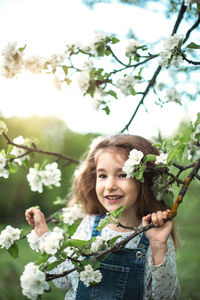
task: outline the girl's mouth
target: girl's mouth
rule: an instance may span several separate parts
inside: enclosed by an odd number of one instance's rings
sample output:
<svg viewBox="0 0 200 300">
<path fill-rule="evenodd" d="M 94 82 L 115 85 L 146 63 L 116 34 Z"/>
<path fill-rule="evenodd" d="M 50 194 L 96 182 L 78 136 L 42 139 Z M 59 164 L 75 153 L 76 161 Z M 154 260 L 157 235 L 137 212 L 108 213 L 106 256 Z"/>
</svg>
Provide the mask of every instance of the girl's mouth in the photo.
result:
<svg viewBox="0 0 200 300">
<path fill-rule="evenodd" d="M 105 197 L 106 200 L 111 203 L 115 203 L 122 199 L 123 196 L 115 195 L 110 196 L 112 195 L 109 196 L 109 195 Z"/>
</svg>

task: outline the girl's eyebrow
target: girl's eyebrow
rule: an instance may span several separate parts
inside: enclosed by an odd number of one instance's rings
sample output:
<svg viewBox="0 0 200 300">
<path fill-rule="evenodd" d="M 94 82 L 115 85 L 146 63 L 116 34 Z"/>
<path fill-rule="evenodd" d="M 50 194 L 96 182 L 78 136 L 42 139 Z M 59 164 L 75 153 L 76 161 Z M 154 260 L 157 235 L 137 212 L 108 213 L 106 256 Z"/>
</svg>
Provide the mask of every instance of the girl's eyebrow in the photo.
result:
<svg viewBox="0 0 200 300">
<path fill-rule="evenodd" d="M 97 171 L 98 172 L 106 172 L 106 169 L 102 168 L 98 168 Z M 122 168 L 117 168 L 116 171 L 122 171 Z"/>
</svg>

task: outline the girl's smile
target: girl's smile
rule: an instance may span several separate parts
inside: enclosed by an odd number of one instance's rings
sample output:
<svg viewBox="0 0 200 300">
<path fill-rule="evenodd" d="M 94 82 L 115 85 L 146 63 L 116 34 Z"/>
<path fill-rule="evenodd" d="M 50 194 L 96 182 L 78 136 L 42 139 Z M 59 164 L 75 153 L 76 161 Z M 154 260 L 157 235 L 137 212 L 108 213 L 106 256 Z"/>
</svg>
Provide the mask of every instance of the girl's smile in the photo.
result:
<svg viewBox="0 0 200 300">
<path fill-rule="evenodd" d="M 127 224 L 138 222 L 136 215 L 137 201 L 140 189 L 140 183 L 132 178 L 127 178 L 125 173 L 122 170 L 122 168 L 126 159 L 121 153 L 113 150 L 106 149 L 98 152 L 96 156 L 96 193 L 98 198 L 100 202 L 108 212 L 116 209 L 121 206 L 125 206 L 126 208 L 120 218 L 120 220 Z"/>
</svg>

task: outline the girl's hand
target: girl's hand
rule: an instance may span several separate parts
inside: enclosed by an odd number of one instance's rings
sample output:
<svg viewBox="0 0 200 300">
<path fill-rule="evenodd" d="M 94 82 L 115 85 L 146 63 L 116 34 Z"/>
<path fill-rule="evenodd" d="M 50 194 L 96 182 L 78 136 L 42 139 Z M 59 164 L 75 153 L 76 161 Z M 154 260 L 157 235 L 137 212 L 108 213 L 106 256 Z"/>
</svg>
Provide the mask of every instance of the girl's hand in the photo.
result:
<svg viewBox="0 0 200 300">
<path fill-rule="evenodd" d="M 164 259 L 165 255 L 167 251 L 167 241 L 169 236 L 170 236 L 173 226 L 172 220 L 165 223 L 164 224 L 164 220 L 167 219 L 167 216 L 170 211 L 169 209 L 165 211 L 159 211 L 155 213 L 149 214 L 146 216 L 142 218 L 142 226 L 146 226 L 147 225 L 151 222 L 153 223 L 155 227 L 151 229 L 146 231 L 145 233 L 150 243 L 152 254 L 153 263 L 156 265 L 162 263 Z"/>
<path fill-rule="evenodd" d="M 25 213 L 25 216 L 28 223 L 33 227 L 34 227 L 36 234 L 40 237 L 44 234 L 49 231 L 44 215 L 40 210 L 35 207 L 30 207 L 32 208 L 27 209 Z"/>
</svg>

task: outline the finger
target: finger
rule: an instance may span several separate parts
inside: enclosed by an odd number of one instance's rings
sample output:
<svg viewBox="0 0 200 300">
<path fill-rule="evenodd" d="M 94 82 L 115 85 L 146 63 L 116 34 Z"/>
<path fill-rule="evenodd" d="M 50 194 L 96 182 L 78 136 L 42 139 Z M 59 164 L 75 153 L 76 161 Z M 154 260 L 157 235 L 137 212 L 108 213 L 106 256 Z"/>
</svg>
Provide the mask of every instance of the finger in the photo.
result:
<svg viewBox="0 0 200 300">
<path fill-rule="evenodd" d="M 152 222 L 156 228 L 159 224 L 157 214 L 158 213 L 152 213 L 151 218 Z"/>
<path fill-rule="evenodd" d="M 149 215 L 143 217 L 142 220 L 142 226 L 147 226 L 148 225 L 150 220 L 151 220 L 151 214 L 147 214 Z"/>
<path fill-rule="evenodd" d="M 162 226 L 163 224 L 163 212 L 159 211 L 157 213 L 158 226 Z"/>
</svg>

